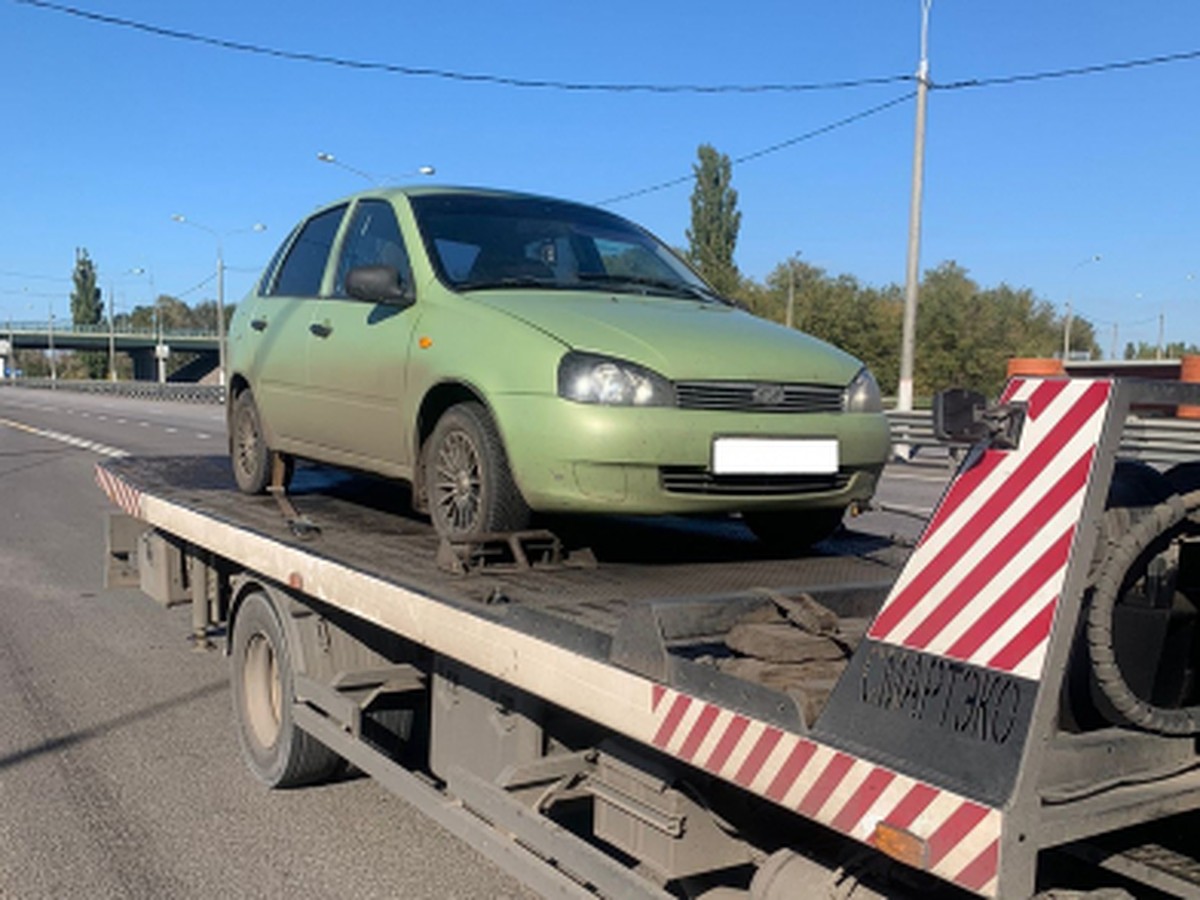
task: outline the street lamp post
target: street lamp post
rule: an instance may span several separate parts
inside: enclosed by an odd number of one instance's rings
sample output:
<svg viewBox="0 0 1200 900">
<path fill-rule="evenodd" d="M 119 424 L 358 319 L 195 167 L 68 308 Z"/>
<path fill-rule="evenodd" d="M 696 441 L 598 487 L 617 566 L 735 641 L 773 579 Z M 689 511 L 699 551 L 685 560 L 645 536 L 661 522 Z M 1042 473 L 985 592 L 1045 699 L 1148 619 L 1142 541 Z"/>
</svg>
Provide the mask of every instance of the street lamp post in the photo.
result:
<svg viewBox="0 0 1200 900">
<path fill-rule="evenodd" d="M 1069 361 L 1070 355 L 1070 341 L 1071 329 L 1073 321 L 1073 312 L 1070 299 L 1067 300 L 1064 322 L 1063 347 L 1063 361 L 1064 365 Z M 1091 263 L 1100 262 L 1103 257 L 1099 254 L 1095 254 L 1077 263 L 1073 268 L 1073 272 L 1077 271 L 1081 268 Z"/>
<path fill-rule="evenodd" d="M 114 382 L 118 379 L 115 364 L 115 312 L 116 296 L 114 286 L 114 281 L 110 278 L 109 287 L 108 320 L 109 329 L 108 340 L 108 360 L 109 380 Z M 135 267 L 118 274 L 117 279 L 132 275 L 139 276 L 147 274 L 152 295 L 154 291 L 154 281 L 152 272 L 147 267 Z M 157 317 L 157 298 L 152 298 L 155 305 Z"/>
<path fill-rule="evenodd" d="M 56 383 L 57 377 L 57 370 L 54 339 L 54 315 L 51 303 L 48 307 L 49 318 L 48 333 L 48 349 L 51 381 Z"/>
<path fill-rule="evenodd" d="M 926 125 L 926 111 L 929 82 L 928 35 L 932 0 L 921 0 L 920 59 L 916 75 L 917 87 L 908 243 L 906 263 L 906 281 L 897 405 L 897 410 L 908 411 L 912 409 L 914 386 L 916 323 L 919 289 L 919 260 Z M 908 446 L 896 445 L 901 455 L 907 457 Z"/>
<path fill-rule="evenodd" d="M 226 383 L 227 363 L 226 335 L 224 307 L 224 281 L 223 238 L 230 235 L 249 232 L 259 233 L 266 230 L 266 225 L 257 222 L 249 228 L 221 232 L 191 220 L 180 214 L 175 214 L 171 217 L 174 221 L 192 226 L 208 233 L 216 239 L 217 247 L 216 273 L 217 277 L 217 306 L 218 380 L 219 385 L 224 387 Z"/>
<path fill-rule="evenodd" d="M 344 163 L 333 154 L 326 152 L 319 152 L 315 155 L 318 161 L 337 166 L 363 178 L 373 184 L 378 185 L 384 180 L 374 175 Z M 414 171 L 403 173 L 399 176 L 388 176 L 386 180 L 398 180 L 398 177 L 414 175 L 429 176 L 436 174 L 436 168 L 431 165 L 421 165 Z"/>
</svg>

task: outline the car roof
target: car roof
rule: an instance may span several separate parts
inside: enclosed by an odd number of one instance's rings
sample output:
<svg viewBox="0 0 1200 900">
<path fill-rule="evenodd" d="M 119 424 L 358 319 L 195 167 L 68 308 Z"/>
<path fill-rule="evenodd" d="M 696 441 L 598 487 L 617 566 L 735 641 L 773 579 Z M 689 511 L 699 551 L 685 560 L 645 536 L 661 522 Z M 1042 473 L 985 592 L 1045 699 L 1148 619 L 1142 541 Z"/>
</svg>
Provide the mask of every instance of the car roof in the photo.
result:
<svg viewBox="0 0 1200 900">
<path fill-rule="evenodd" d="M 524 192 L 501 189 L 447 185 L 422 185 L 411 185 L 382 186 L 358 191 L 335 200 L 319 204 L 314 210 L 315 212 L 364 198 L 381 198 L 390 199 L 402 196 L 411 198 L 437 196 L 468 196 L 548 201 L 586 207 L 590 205 L 577 201 Z"/>
</svg>

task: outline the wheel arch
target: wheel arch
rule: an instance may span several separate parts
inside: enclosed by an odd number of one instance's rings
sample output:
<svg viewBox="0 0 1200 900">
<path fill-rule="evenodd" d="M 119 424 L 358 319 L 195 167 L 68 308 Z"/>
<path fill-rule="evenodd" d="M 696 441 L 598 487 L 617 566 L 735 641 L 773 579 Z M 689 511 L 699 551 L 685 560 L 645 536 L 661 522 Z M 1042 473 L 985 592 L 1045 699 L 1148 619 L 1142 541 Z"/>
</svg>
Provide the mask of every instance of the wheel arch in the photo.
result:
<svg viewBox="0 0 1200 900">
<path fill-rule="evenodd" d="M 483 391 L 474 385 L 462 380 L 446 380 L 433 385 L 425 394 L 418 409 L 414 425 L 412 455 L 414 461 L 412 502 L 414 509 L 422 513 L 428 513 L 428 504 L 424 484 L 424 459 L 423 449 L 442 415 L 453 406 L 466 402 L 478 402 L 485 408 L 499 430 L 500 426 Z"/>
<path fill-rule="evenodd" d="M 267 580 L 244 576 L 234 576 L 224 646 L 225 656 L 231 656 L 233 645 L 233 636 L 239 614 L 247 598 L 253 594 L 260 593 L 265 596 L 278 622 L 288 644 L 289 656 L 293 673 L 306 674 L 308 670 L 305 655 L 305 644 L 296 621 L 295 610 L 308 610 L 295 601 L 282 589 Z"/>
</svg>

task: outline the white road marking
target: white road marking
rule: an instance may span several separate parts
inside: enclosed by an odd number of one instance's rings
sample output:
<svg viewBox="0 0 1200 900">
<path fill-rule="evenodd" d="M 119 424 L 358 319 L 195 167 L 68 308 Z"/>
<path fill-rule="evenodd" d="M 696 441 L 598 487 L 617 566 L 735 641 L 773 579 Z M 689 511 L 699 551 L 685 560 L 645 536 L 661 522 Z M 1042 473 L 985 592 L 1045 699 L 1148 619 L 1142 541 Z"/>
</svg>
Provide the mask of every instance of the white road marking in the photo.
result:
<svg viewBox="0 0 1200 900">
<path fill-rule="evenodd" d="M 204 433 L 197 433 L 195 437 L 202 440 L 206 440 L 210 439 L 211 435 Z"/>
<path fill-rule="evenodd" d="M 165 427 L 165 432 L 170 434 L 174 434 L 178 432 L 178 429 L 173 427 Z"/>
<path fill-rule="evenodd" d="M 126 457 L 130 455 L 127 451 L 83 438 L 59 432 L 37 428 L 8 419 L 0 418 L 0 425 L 8 427 L 41 437 L 82 449 L 89 450 L 105 456 L 116 458 Z"/>
</svg>

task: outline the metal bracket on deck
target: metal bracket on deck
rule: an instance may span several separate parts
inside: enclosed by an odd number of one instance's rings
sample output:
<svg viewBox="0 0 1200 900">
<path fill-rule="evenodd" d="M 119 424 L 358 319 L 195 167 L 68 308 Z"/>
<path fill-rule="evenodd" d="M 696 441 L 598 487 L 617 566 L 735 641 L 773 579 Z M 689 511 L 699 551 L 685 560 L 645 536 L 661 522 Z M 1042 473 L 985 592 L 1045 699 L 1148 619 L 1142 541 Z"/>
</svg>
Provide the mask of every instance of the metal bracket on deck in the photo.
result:
<svg viewBox="0 0 1200 900">
<path fill-rule="evenodd" d="M 320 527 L 298 511 L 287 495 L 285 481 L 286 464 L 282 455 L 275 451 L 271 455 L 271 480 L 267 491 L 274 497 L 289 528 L 296 537 L 302 540 L 306 540 L 319 536 L 321 531 Z"/>
<path fill-rule="evenodd" d="M 566 554 L 558 537 L 545 529 L 505 533 L 489 533 L 478 535 L 468 540 L 455 541 L 442 537 L 436 559 L 438 567 L 455 575 L 473 574 L 485 570 L 493 572 L 515 572 L 533 569 L 550 569 L 563 567 L 582 568 L 595 568 L 596 561 L 590 550 L 585 549 Z"/>
<path fill-rule="evenodd" d="M 424 676 L 414 666 L 402 663 L 370 670 L 340 673 L 328 684 L 300 673 L 294 673 L 296 700 L 313 705 L 335 720 L 345 730 L 356 738 L 362 735 L 363 713 L 368 711 L 385 696 L 418 692 L 426 688 Z"/>
</svg>

